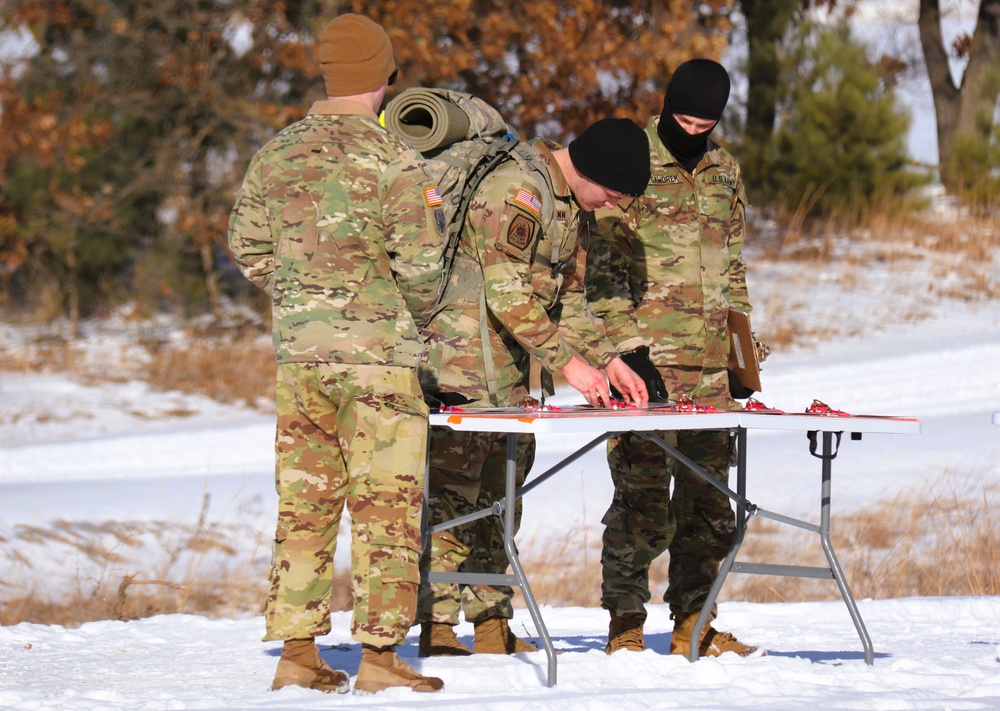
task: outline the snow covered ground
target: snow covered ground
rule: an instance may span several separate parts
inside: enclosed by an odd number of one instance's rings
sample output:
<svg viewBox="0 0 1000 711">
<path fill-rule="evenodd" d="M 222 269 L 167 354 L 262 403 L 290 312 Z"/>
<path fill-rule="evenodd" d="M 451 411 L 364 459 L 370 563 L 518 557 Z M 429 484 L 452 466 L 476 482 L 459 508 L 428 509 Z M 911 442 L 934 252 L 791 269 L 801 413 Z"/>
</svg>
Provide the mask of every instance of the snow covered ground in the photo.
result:
<svg viewBox="0 0 1000 711">
<path fill-rule="evenodd" d="M 368 697 L 331 697 L 301 689 L 268 690 L 280 645 L 261 642 L 263 619 L 217 620 L 173 614 L 130 622 L 94 622 L 75 629 L 28 624 L 0 628 L 0 708 L 13 710 L 68 709 L 75 711 L 298 709 L 339 707 L 594 710 L 668 709 L 877 710 L 1000 709 L 1000 597 L 858 601 L 875 649 L 875 666 L 865 665 L 860 642 L 842 602 L 750 604 L 723 600 L 717 625 L 769 650 L 767 657 L 702 659 L 694 665 L 667 654 L 672 625 L 662 605 L 650 605 L 646 652 L 604 655 L 608 616 L 599 609 L 543 606 L 543 616 L 559 651 L 557 686 L 547 688 L 544 654 L 418 661 L 414 642 L 400 653 L 419 670 L 445 678 L 445 691 L 424 696 L 399 689 Z M 833 517 L 898 494 L 947 482 L 974 499 L 1000 483 L 1000 427 L 991 420 L 1000 407 L 1000 308 L 997 301 L 938 299 L 930 284 L 960 278 L 968 264 L 942 276 L 916 254 L 912 260 L 872 261 L 864 268 L 750 261 L 756 330 L 791 319 L 814 338 L 794 349 L 778 351 L 764 364 L 762 401 L 788 411 L 804 409 L 815 397 L 851 413 L 914 415 L 923 423 L 920 435 L 867 435 L 862 442 L 845 441 L 834 466 Z M 249 409 L 226 407 L 196 396 L 157 392 L 138 382 L 85 386 L 59 375 L 0 372 L 0 553 L 0 601 L 27 585 L 50 596 L 88 572 L 76 548 L 43 536 L 33 540 L 24 533 L 115 521 L 195 523 L 203 514 L 228 532 L 238 553 L 254 556 L 273 528 L 272 446 L 274 418 Z M 595 451 L 526 498 L 520 548 L 526 553 L 564 535 L 565 527 L 584 525 L 597 536 L 611 490 L 603 455 Z M 801 434 L 751 433 L 748 498 L 768 509 L 797 516 L 816 515 L 816 465 Z M 925 77 L 901 86 L 902 101 L 916 110 L 909 145 L 915 159 L 933 163 L 937 157 Z M 335 613 L 332 634 L 320 641 L 326 662 L 355 674 L 361 650 L 347 635 L 348 613 Z M 917 46 L 914 30 L 883 31 L 888 9 L 905 8 L 911 23 L 915 2 L 865 3 L 876 12 L 862 21 L 887 47 Z M 540 439 L 537 472 L 579 443 Z M 986 284 L 1000 281 L 1000 253 L 978 265 Z M 534 634 L 528 612 L 518 609 L 514 627 L 520 634 Z M 0 322 L 0 347 L 16 345 L 20 333 Z M 945 21 L 966 29 L 975 13 L 971 5 Z M 348 539 L 342 537 L 337 566 L 343 571 Z M 458 634 L 470 642 L 472 627 L 463 622 Z"/>
<path fill-rule="evenodd" d="M 212 621 L 195 616 L 171 615 L 130 622 L 95 622 L 75 629 L 27 624 L 0 629 L 0 707 L 8 709 L 300 709 L 350 705 L 384 708 L 579 709 L 705 708 L 838 709 L 1000 709 L 1000 597 L 858 601 L 877 653 L 873 668 L 864 664 L 861 644 L 842 602 L 753 604 L 723 600 L 718 625 L 770 650 L 764 659 L 704 659 L 693 665 L 667 655 L 671 625 L 664 607 L 652 604 L 647 629 L 650 650 L 607 657 L 603 652 L 608 617 L 601 609 L 543 607 L 543 615 L 559 650 L 557 686 L 547 688 L 545 655 L 418 661 L 413 643 L 401 652 L 416 666 L 446 679 L 446 691 L 430 697 L 397 690 L 370 697 L 329 697 L 303 690 L 267 691 L 279 647 L 261 642 L 262 618 Z M 787 411 L 803 410 L 815 397 L 854 414 L 910 415 L 921 419 L 920 435 L 866 435 L 862 442 L 845 441 L 834 465 L 833 508 L 835 517 L 904 491 L 953 482 L 973 499 L 1000 483 L 1000 426 L 991 423 L 1000 403 L 1000 311 L 994 301 L 940 299 L 913 285 L 923 278 L 918 268 L 850 267 L 850 279 L 833 263 L 819 273 L 788 263 L 750 262 L 758 331 L 792 311 L 801 324 L 825 323 L 836 337 L 777 352 L 764 364 L 762 401 Z M 0 374 L 0 543 L 34 526 L 108 521 L 195 521 L 208 494 L 210 519 L 232 530 L 234 546 L 259 547 L 273 525 L 272 416 L 187 395 L 155 392 L 139 382 L 84 386 L 57 375 Z M 566 526 L 586 526 L 596 537 L 611 491 L 603 455 L 595 451 L 527 496 L 520 545 L 525 553 L 565 535 Z M 818 466 L 801 433 L 750 433 L 749 499 L 773 511 L 809 518 L 816 515 Z M 35 563 L 30 570 L 9 558 L 0 561 L 0 594 L 28 581 L 50 594 L 80 571 L 79 555 L 50 541 L 18 548 Z M 327 662 L 355 674 L 360 650 L 349 638 L 347 613 L 337 613 L 332 634 L 321 641 Z M 580 442 L 540 438 L 539 472 Z M 515 628 L 534 635 L 528 612 L 519 609 Z M 339 567 L 343 569 L 348 540 L 342 539 Z M 17 335 L 7 330 L 0 337 L 10 344 Z M 471 628 L 463 623 L 459 634 L 469 640 Z M 981 266 L 995 275 L 997 262 Z"/>
<path fill-rule="evenodd" d="M 670 621 L 661 606 L 653 606 L 647 624 L 649 650 L 604 655 L 607 619 L 602 610 L 574 608 L 544 610 L 545 619 L 560 651 L 558 684 L 546 688 L 544 653 L 422 660 L 415 657 L 415 641 L 403 648 L 402 657 L 420 670 L 444 678 L 445 689 L 434 695 L 392 689 L 373 696 L 329 696 L 295 687 L 272 693 L 268 688 L 281 645 L 261 642 L 262 620 L 217 621 L 173 614 L 134 622 L 94 622 L 73 630 L 25 624 L 0 629 L 0 707 L 13 710 L 68 709 L 75 711 L 197 709 L 224 711 L 243 709 L 309 709 L 355 707 L 387 709 L 476 709 L 481 711 L 544 710 L 704 709 L 709 710 L 768 709 L 772 711 L 1000 709 L 1000 601 L 996 597 L 863 601 L 860 607 L 876 645 L 875 666 L 866 666 L 844 606 L 835 602 L 756 605 L 732 602 L 721 605 L 719 624 L 769 648 L 769 656 L 747 660 L 731 655 L 691 663 L 668 654 Z M 320 640 L 325 661 L 354 674 L 361 652 L 347 634 L 347 612 L 334 615 L 334 633 Z M 471 625 L 461 624 L 459 636 L 471 644 Z M 531 625 L 529 616 L 520 610 L 514 626 Z"/>
</svg>

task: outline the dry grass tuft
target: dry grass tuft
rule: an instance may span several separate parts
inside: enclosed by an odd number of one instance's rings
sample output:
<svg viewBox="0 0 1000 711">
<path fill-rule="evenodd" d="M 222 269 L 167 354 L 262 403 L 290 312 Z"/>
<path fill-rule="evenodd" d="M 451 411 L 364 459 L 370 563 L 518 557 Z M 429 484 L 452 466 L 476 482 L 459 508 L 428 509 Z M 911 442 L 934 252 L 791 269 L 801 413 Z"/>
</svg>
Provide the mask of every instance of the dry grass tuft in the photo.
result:
<svg viewBox="0 0 1000 711">
<path fill-rule="evenodd" d="M 807 220 L 802 211 L 778 215 L 775 220 L 753 224 L 748 229 L 750 242 L 767 260 L 800 262 L 816 266 L 837 262 L 860 267 L 875 262 L 890 267 L 906 267 L 915 260 L 930 260 L 937 280 L 926 287 L 936 296 L 968 300 L 1000 297 L 1000 286 L 987 277 L 986 266 L 992 263 L 1000 246 L 1000 214 L 980 216 L 944 216 L 929 212 L 901 211 L 897 205 L 886 203 L 876 206 L 849 223 L 832 220 Z"/>
<path fill-rule="evenodd" d="M 1000 595 L 1000 518 L 995 511 L 996 492 L 984 488 L 980 499 L 967 499 L 953 487 L 943 491 L 903 495 L 852 515 L 834 516 L 833 546 L 855 598 L 943 597 Z M 594 607 L 600 605 L 600 529 L 587 532 L 578 528 L 560 541 L 538 547 L 525 544 L 523 562 L 535 596 L 541 605 Z M 738 560 L 811 566 L 827 566 L 818 536 L 760 518 L 752 520 Z M 729 575 L 719 599 L 755 602 L 783 602 L 839 599 L 839 592 L 833 580 L 737 574 Z M 667 554 L 658 559 L 649 573 L 652 602 L 659 602 L 667 585 Z"/>
<path fill-rule="evenodd" d="M 837 543 L 854 552 L 845 565 L 847 576 L 857 581 L 858 595 L 871 598 L 888 597 L 968 595 L 979 596 L 1000 594 L 1000 521 L 991 502 L 990 491 L 984 488 L 980 500 L 967 500 L 953 488 L 942 492 L 898 497 L 880 508 L 861 512 L 852 519 L 852 525 Z"/>
<path fill-rule="evenodd" d="M 142 379 L 162 389 L 200 394 L 224 403 L 242 403 L 251 406 L 273 401 L 276 365 L 273 349 L 269 340 L 263 343 L 260 337 L 229 342 L 194 343 L 182 349 L 167 349 L 153 353 L 139 374 Z"/>
<path fill-rule="evenodd" d="M 187 527 L 165 522 L 84 524 L 59 521 L 48 527 L 23 527 L 12 538 L 0 539 L 0 562 L 7 562 L 0 585 L 0 626 L 27 622 L 73 626 L 100 619 L 132 620 L 158 614 L 189 613 L 220 619 L 260 614 L 267 587 L 270 549 L 261 532 L 207 522 L 207 498 L 200 521 Z M 995 492 L 984 489 L 979 499 L 968 499 L 954 489 L 902 496 L 854 514 L 835 517 L 834 546 L 854 595 L 859 599 L 922 596 L 979 596 L 1000 594 L 1000 521 L 995 510 Z M 524 543 L 523 562 L 536 599 L 542 605 L 599 607 L 601 528 L 582 526 L 547 544 Z M 738 560 L 799 565 L 826 565 L 817 536 L 762 519 L 754 519 Z M 833 580 L 731 574 L 719 599 L 758 602 L 782 602 L 839 599 L 839 593 Z M 656 561 L 649 576 L 653 603 L 658 602 L 667 586 L 668 555 Z M 331 608 L 344 611 L 352 605 L 349 578 L 342 570 L 336 576 Z M 64 580 L 53 579 L 51 568 L 34 570 L 41 550 L 51 557 L 58 548 L 67 564 L 55 569 L 70 571 Z M 234 541 L 252 541 L 251 550 L 237 548 Z M 524 606 L 519 592 L 514 603 Z"/>
<path fill-rule="evenodd" d="M 834 334 L 849 337 L 867 332 L 871 327 L 866 319 L 852 317 L 856 313 L 848 306 L 843 310 L 815 308 L 831 286 L 850 301 L 851 293 L 878 293 L 886 312 L 881 323 L 916 323 L 936 313 L 942 300 L 985 302 L 1000 297 L 1000 282 L 995 278 L 1000 264 L 1000 215 L 963 215 L 955 208 L 939 211 L 902 211 L 896 205 L 882 204 L 849 221 L 807 219 L 802 211 L 773 216 L 752 213 L 748 229 L 747 255 L 751 276 L 766 279 L 773 292 L 768 299 L 752 288 L 757 336 L 777 351 L 824 342 Z"/>
<path fill-rule="evenodd" d="M 0 346 L 0 371 L 25 372 L 62 372 L 85 384 L 92 385 L 109 382 L 145 381 L 155 389 L 201 395 L 224 403 L 266 408 L 273 402 L 276 364 L 268 325 L 242 322 L 224 328 L 214 325 L 161 325 L 151 322 L 120 323 L 95 321 L 87 324 L 90 332 L 75 340 L 61 334 L 59 323 L 51 326 L 21 325 L 21 343 L 6 347 Z"/>
<path fill-rule="evenodd" d="M 0 625 L 24 622 L 70 626 L 101 619 L 131 620 L 158 614 L 189 613 L 215 617 L 235 617 L 259 613 L 266 588 L 270 552 L 264 537 L 249 524 L 221 525 L 208 520 L 209 496 L 205 496 L 198 521 L 190 526 L 166 521 L 100 523 L 56 521 L 47 526 L 19 526 L 8 538 L 0 538 Z M 52 571 L 66 571 L 62 578 Z"/>
</svg>

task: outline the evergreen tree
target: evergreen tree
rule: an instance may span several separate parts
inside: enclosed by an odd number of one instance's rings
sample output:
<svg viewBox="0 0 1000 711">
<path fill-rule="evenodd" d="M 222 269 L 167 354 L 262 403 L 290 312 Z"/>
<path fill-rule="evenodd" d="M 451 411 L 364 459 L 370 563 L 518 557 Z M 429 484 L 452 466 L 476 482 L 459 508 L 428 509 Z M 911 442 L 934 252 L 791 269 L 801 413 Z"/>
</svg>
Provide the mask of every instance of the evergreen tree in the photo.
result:
<svg viewBox="0 0 1000 711">
<path fill-rule="evenodd" d="M 785 58 L 787 95 L 782 110 L 783 119 L 776 134 L 775 181 L 786 204 L 805 207 L 810 214 L 850 216 L 888 195 L 899 195 L 920 182 L 921 178 L 909 170 L 905 141 L 910 117 L 901 109 L 891 88 L 882 81 L 876 67 L 866 59 L 864 48 L 852 39 L 846 22 L 836 26 L 817 28 L 809 24 L 801 24 Z"/>
</svg>

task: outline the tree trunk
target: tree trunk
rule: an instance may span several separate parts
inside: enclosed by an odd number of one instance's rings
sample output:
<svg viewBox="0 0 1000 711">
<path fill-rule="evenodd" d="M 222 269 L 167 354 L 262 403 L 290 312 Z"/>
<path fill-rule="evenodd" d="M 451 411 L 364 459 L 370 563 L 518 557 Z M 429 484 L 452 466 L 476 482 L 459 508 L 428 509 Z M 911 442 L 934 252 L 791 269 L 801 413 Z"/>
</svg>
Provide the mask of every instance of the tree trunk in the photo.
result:
<svg viewBox="0 0 1000 711">
<path fill-rule="evenodd" d="M 991 79 L 1000 68 L 1000 0 L 981 0 L 977 21 L 969 52 L 969 62 L 962 81 L 960 109 L 957 128 L 957 132 L 970 132 L 987 140 L 992 130 L 994 111 L 998 92 L 996 79 Z"/>
<path fill-rule="evenodd" d="M 740 5 L 747 23 L 748 57 L 747 71 L 748 89 L 746 132 L 748 139 L 767 141 L 774 132 L 777 101 L 779 97 L 780 62 L 778 44 L 784 36 L 794 15 L 796 7 L 796 0 L 741 0 Z"/>
<path fill-rule="evenodd" d="M 950 170 L 954 141 L 957 134 L 964 133 L 980 136 L 987 142 L 990 133 L 997 94 L 996 85 L 991 82 L 990 75 L 996 71 L 1000 57 L 1000 0 L 981 0 L 976 27 L 972 38 L 967 69 L 957 87 L 949 72 L 947 51 L 942 37 L 939 0 L 920 0 L 918 25 L 924 58 L 932 90 L 936 119 L 940 178 L 947 189 L 955 188 L 955 177 Z"/>
<path fill-rule="evenodd" d="M 206 240 L 201 243 L 199 249 L 206 291 L 209 303 L 211 314 L 218 320 L 221 316 L 221 299 L 218 284 L 218 276 L 214 261 L 214 252 L 212 242 Z"/>
<path fill-rule="evenodd" d="M 747 64 L 747 75 L 748 87 L 744 144 L 741 149 L 741 162 L 744 167 L 750 189 L 766 187 L 758 184 L 761 178 L 770 174 L 769 166 L 772 160 L 772 139 L 775 128 L 777 107 L 780 96 L 780 71 L 781 63 L 778 46 L 785 35 L 796 11 L 796 0 L 740 0 L 740 7 L 747 24 L 748 59 Z"/>
<path fill-rule="evenodd" d="M 69 275 L 66 287 L 67 291 L 70 337 L 73 341 L 80 336 L 80 290 L 77 251 L 75 244 L 70 248 L 66 256 L 66 264 Z"/>
</svg>

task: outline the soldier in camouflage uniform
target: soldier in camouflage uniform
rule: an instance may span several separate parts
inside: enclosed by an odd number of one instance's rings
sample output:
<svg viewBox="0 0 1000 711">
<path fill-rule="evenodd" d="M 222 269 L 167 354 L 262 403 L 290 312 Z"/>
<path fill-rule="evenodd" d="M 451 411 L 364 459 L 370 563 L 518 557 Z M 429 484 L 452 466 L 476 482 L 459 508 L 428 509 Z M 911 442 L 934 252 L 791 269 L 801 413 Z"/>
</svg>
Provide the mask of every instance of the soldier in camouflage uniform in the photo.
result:
<svg viewBox="0 0 1000 711">
<path fill-rule="evenodd" d="M 682 395 L 722 410 L 735 407 L 727 369 L 729 352 L 727 324 L 729 307 L 750 311 L 743 256 L 746 200 L 739 167 L 732 155 L 708 139 L 729 98 L 730 80 L 723 66 L 709 60 L 694 60 L 678 66 L 667 89 L 662 115 L 650 118 L 646 131 L 651 147 L 652 178 L 648 190 L 626 212 L 599 212 L 589 255 L 587 287 L 593 313 L 603 319 L 609 337 L 619 342 L 639 338 L 646 345 L 622 357 L 646 380 L 651 400 Z M 687 656 L 694 624 L 736 532 L 729 498 L 688 471 L 658 445 L 628 433 L 608 441 L 608 460 L 615 485 L 614 498 L 604 518 L 602 606 L 611 612 L 607 652 L 645 649 L 642 628 L 650 595 L 648 573 L 653 560 L 669 549 L 669 586 L 664 595 L 675 623 L 670 652 Z M 724 431 L 658 432 L 661 437 L 724 483 L 735 458 L 735 438 Z M 701 655 L 717 655 L 728 650 L 747 656 L 757 650 L 707 625 L 699 646 Z"/>
<path fill-rule="evenodd" d="M 402 230 L 388 238 L 383 234 L 385 166 L 410 148 L 378 125 L 377 112 L 396 73 L 391 44 L 383 28 L 365 17 L 349 14 L 336 17 L 323 32 L 318 50 L 328 98 L 313 105 L 306 117 L 275 135 L 252 159 L 230 221 L 229 246 L 244 275 L 272 296 L 273 339 L 277 358 L 276 488 L 279 500 L 270 589 L 265 608 L 266 640 L 284 640 L 272 688 L 296 685 L 341 694 L 349 689 L 349 676 L 324 664 L 313 639 L 330 632 L 330 599 L 337 534 L 345 502 L 352 520 L 351 581 L 354 603 L 351 632 L 363 649 L 354 692 L 374 692 L 394 685 L 434 692 L 444 686 L 440 679 L 421 676 L 398 659 L 395 651 L 412 624 L 417 598 L 427 415 L 415 370 L 425 348 L 396 283 L 394 268 L 406 263 L 409 244 Z"/>
<path fill-rule="evenodd" d="M 626 195 L 641 194 L 648 182 L 648 145 L 642 130 L 628 119 L 606 119 L 591 126 L 566 148 L 537 138 L 530 142 L 535 157 L 530 166 L 512 158 L 497 168 L 482 182 L 467 214 L 444 307 L 424 331 L 429 354 L 419 373 L 426 393 L 443 402 L 469 408 L 519 405 L 529 396 L 528 377 L 531 357 L 550 373 L 558 371 L 592 404 L 611 401 L 606 378 L 592 363 L 605 370 L 613 385 L 631 401 L 646 402 L 642 382 L 623 364 L 614 345 L 598 333 L 587 313 L 583 279 L 587 225 L 584 212 L 620 203 Z M 487 507 L 504 497 L 506 435 L 432 428 L 430 443 L 430 524 L 437 524 Z M 474 585 L 435 584 L 422 587 L 418 615 L 421 626 L 421 656 L 470 654 L 453 632 L 462 610 L 475 627 L 473 653 L 511 653 L 538 649 L 512 633 L 507 622 L 512 617 L 511 588 Z M 430 570 L 448 572 L 504 573 L 507 568 L 500 517 L 490 517 L 431 536 Z M 519 436 L 517 476 L 520 485 L 534 458 L 534 438 Z"/>
</svg>

